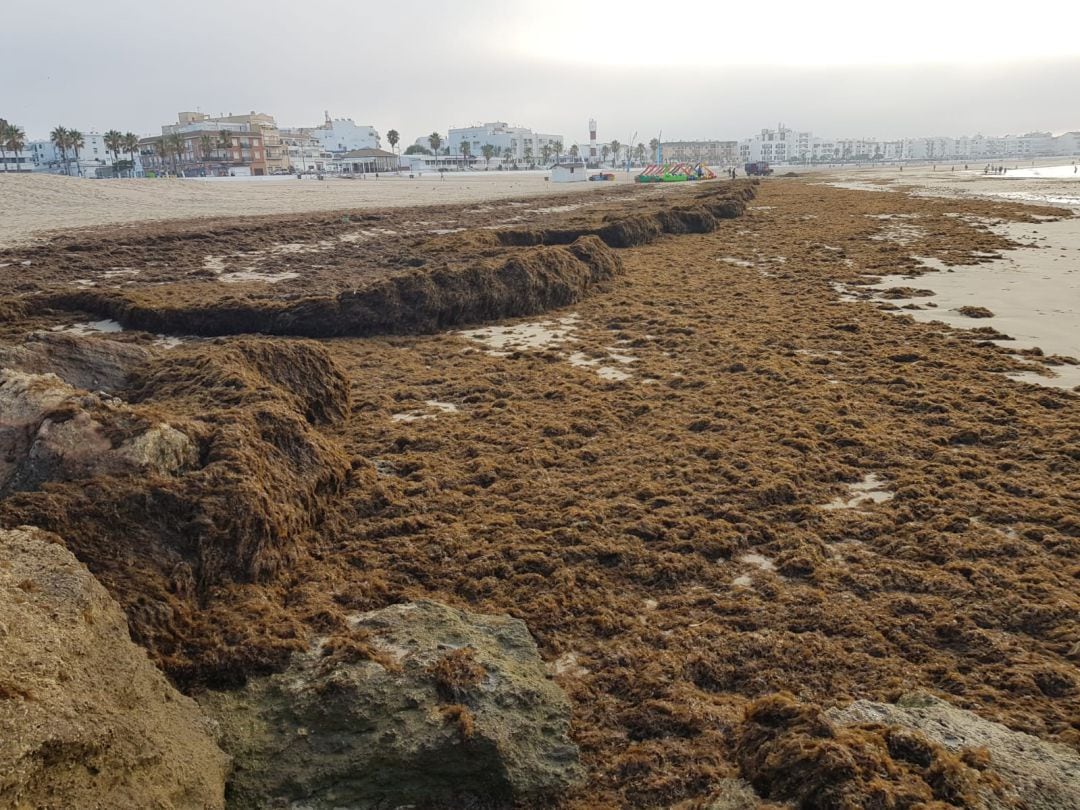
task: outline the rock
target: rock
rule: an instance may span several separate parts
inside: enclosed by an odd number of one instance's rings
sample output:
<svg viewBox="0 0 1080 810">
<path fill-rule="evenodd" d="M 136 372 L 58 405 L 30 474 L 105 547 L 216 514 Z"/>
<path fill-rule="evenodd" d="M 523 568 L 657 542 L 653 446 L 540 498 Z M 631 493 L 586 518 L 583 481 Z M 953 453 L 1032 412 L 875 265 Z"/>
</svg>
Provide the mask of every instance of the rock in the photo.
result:
<svg viewBox="0 0 1080 810">
<path fill-rule="evenodd" d="M 93 391 L 113 391 L 124 387 L 134 369 L 152 357 L 152 351 L 146 347 L 93 335 L 47 331 L 32 333 L 22 344 L 0 347 L 0 367 L 14 368 L 32 374 L 54 373 L 72 387 Z"/>
<path fill-rule="evenodd" d="M 295 656 L 286 672 L 249 682 L 244 689 L 231 693 L 209 693 L 200 698 L 205 709 L 223 725 L 223 745 L 235 758 L 236 765 L 229 792 L 235 807 L 291 806 L 307 808 L 368 808 L 437 802 L 468 807 L 469 803 L 548 797 L 575 785 L 582 777 L 577 748 L 569 739 L 570 705 L 564 693 L 547 675 L 525 623 L 509 617 L 472 614 L 423 599 L 352 617 L 352 637 L 322 639 L 310 651 Z"/>
<path fill-rule="evenodd" d="M 827 715 L 831 721 L 843 726 L 877 723 L 918 731 L 929 740 L 951 750 L 986 748 L 990 758 L 989 769 L 1004 782 L 1004 796 L 984 790 L 981 796 L 989 810 L 1022 807 L 1032 810 L 1062 810 L 1080 807 L 1080 754 L 1065 746 L 1045 741 L 1031 735 L 1009 729 L 926 693 L 916 692 L 904 696 L 894 704 L 857 701 L 841 709 L 828 710 Z"/>
<path fill-rule="evenodd" d="M 24 808 L 223 808 L 228 759 L 214 742 L 215 727 L 192 700 L 179 694 L 149 661 L 144 650 L 131 643 L 124 614 L 92 575 L 52 536 L 31 528 L 0 531 L 0 806 Z"/>
<path fill-rule="evenodd" d="M 69 385 L 54 374 L 31 374 L 10 369 L 0 369 L 0 492 L 36 489 L 42 482 L 72 480 L 102 474 L 171 474 L 198 461 L 198 449 L 192 440 L 172 426 L 155 422 L 136 409 L 106 395 L 84 393 Z"/>
</svg>

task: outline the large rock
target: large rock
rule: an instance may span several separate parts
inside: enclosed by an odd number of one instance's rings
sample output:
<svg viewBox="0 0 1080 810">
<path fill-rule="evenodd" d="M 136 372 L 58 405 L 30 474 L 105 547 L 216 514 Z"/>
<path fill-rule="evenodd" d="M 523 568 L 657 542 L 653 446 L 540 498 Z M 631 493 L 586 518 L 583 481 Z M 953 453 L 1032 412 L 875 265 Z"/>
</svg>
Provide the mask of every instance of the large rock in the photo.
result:
<svg viewBox="0 0 1080 810">
<path fill-rule="evenodd" d="M 156 422 L 149 416 L 110 396 L 80 391 L 53 374 L 33 374 L 11 369 L 0 369 L 0 492 L 34 489 L 46 481 L 67 481 L 102 474 L 171 474 L 198 461 L 198 448 L 190 438 L 171 425 Z"/>
<path fill-rule="evenodd" d="M 989 754 L 989 767 L 1005 783 L 1002 795 L 986 790 L 981 793 L 988 810 L 1021 807 L 1031 810 L 1063 810 L 1080 807 L 1080 756 L 1073 749 L 1009 729 L 926 693 L 916 692 L 904 696 L 895 704 L 857 701 L 841 709 L 827 711 L 828 719 L 841 726 L 875 723 L 915 730 L 931 741 L 953 751 L 984 748 Z"/>
<path fill-rule="evenodd" d="M 0 530 L 0 806 L 19 808 L 222 808 L 228 759 L 214 742 L 215 728 L 194 702 L 178 693 L 130 639 L 124 614 L 93 577 L 54 537 L 33 529 Z"/>
<path fill-rule="evenodd" d="M 237 693 L 209 693 L 199 700 L 223 727 L 223 746 L 236 758 L 229 796 L 236 807 L 291 806 L 313 809 L 393 807 L 402 804 L 442 802 L 455 806 L 548 796 L 566 790 L 582 777 L 577 748 L 569 739 L 570 704 L 560 688 L 549 679 L 525 623 L 509 617 L 471 614 L 431 601 L 420 601 L 355 616 L 350 637 L 323 639 L 307 653 L 296 656 L 285 673 L 252 681 Z"/>
<path fill-rule="evenodd" d="M 97 335 L 60 331 L 41 331 L 30 334 L 22 343 L 0 347 L 0 366 L 12 368 L 34 374 L 54 373 L 71 386 L 90 391 L 114 391 L 126 385 L 133 370 L 149 360 L 153 355 L 152 349 L 133 343 L 114 340 Z"/>
</svg>

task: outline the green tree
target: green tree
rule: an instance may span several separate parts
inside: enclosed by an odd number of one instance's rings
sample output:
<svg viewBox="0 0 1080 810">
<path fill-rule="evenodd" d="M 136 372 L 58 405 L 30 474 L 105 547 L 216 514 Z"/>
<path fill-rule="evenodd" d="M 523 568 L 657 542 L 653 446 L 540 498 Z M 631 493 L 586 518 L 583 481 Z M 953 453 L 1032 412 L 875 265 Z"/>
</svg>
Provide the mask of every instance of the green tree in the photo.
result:
<svg viewBox="0 0 1080 810">
<path fill-rule="evenodd" d="M 524 159 L 530 168 L 534 166 L 533 159 L 533 153 L 532 146 L 525 146 L 524 153 Z"/>
<path fill-rule="evenodd" d="M 491 143 L 485 143 L 481 148 L 482 155 L 485 161 L 485 170 L 489 168 L 491 159 L 492 159 L 495 153 L 496 149 Z"/>
<path fill-rule="evenodd" d="M 644 143 L 639 143 L 634 150 L 635 160 L 642 164 L 645 160 L 646 154 L 646 147 Z"/>
<path fill-rule="evenodd" d="M 563 145 L 561 141 L 555 140 L 551 142 L 554 157 L 557 162 L 559 160 L 562 154 Z"/>
<path fill-rule="evenodd" d="M 83 174 L 79 162 L 79 150 L 85 146 L 84 136 L 80 131 L 73 129 L 68 131 L 68 146 L 73 150 L 77 171 L 80 176 Z"/>
<path fill-rule="evenodd" d="M 463 159 L 462 163 L 467 168 L 469 163 L 469 159 L 471 156 L 471 147 L 468 141 L 462 141 L 460 147 L 460 151 Z"/>
<path fill-rule="evenodd" d="M 65 173 L 70 174 L 69 168 L 67 162 L 67 151 L 69 143 L 69 132 L 64 126 L 57 126 L 50 134 L 50 140 L 59 151 L 61 155 L 61 159 L 65 166 Z"/>
<path fill-rule="evenodd" d="M 419 154 L 430 155 L 432 154 L 431 150 L 418 144 L 412 144 L 404 149 L 404 154 L 408 155 Z"/>
<path fill-rule="evenodd" d="M 0 118 L 0 162 L 4 162 L 4 168 L 5 174 L 8 170 L 6 159 L 6 134 L 10 125 L 6 119 Z"/>
<path fill-rule="evenodd" d="M 610 154 L 610 146 L 607 144 L 603 144 L 600 149 L 601 157 L 601 162 L 606 163 Z"/>
<path fill-rule="evenodd" d="M 570 156 L 576 160 L 579 156 L 579 148 L 577 144 L 572 144 L 569 150 Z"/>
<path fill-rule="evenodd" d="M 176 132 L 169 135 L 166 139 L 166 144 L 167 148 L 174 156 L 174 173 L 179 176 L 185 150 L 185 139 L 181 133 Z"/>
<path fill-rule="evenodd" d="M 546 143 L 541 146 L 541 154 L 542 162 L 546 165 L 550 162 L 552 154 L 552 148 L 550 144 Z"/>
<path fill-rule="evenodd" d="M 515 159 L 514 150 L 509 146 L 503 148 L 503 158 L 504 162 L 508 162 L 512 164 L 516 162 Z"/>
<path fill-rule="evenodd" d="M 396 153 L 396 147 L 400 140 L 400 136 L 397 130 L 392 129 L 387 132 L 387 140 L 391 147 L 392 152 Z"/>
<path fill-rule="evenodd" d="M 650 156 L 649 154 L 650 160 L 655 160 L 660 144 L 659 139 L 654 137 L 650 140 L 649 144 Z"/>
<path fill-rule="evenodd" d="M 119 153 L 123 145 L 123 134 L 117 130 L 113 129 L 108 131 L 104 134 L 103 139 L 107 152 L 112 152 L 113 156 L 113 165 L 114 175 L 117 171 L 115 164 L 119 159 Z"/>
<path fill-rule="evenodd" d="M 200 156 L 204 165 L 208 165 L 211 154 L 214 148 L 215 139 L 211 135 L 203 134 L 199 140 L 199 144 Z"/>
<path fill-rule="evenodd" d="M 435 157 L 435 168 L 438 169 L 438 157 L 439 149 L 442 144 L 442 139 L 438 132 L 433 132 L 428 136 L 428 140 Z"/>
<path fill-rule="evenodd" d="M 16 172 L 21 171 L 20 157 L 22 151 L 25 146 L 25 131 L 20 127 L 8 122 L 3 122 L 0 126 L 0 140 L 2 140 L 2 149 L 14 153 L 16 160 Z M 7 171 L 7 166 L 5 160 L 5 171 Z M 4 153 L 0 151 L 0 156 Z"/>
<path fill-rule="evenodd" d="M 619 159 L 620 151 L 622 147 L 621 143 L 617 140 L 612 140 L 610 144 L 612 159 L 613 168 L 618 163 Z"/>
<path fill-rule="evenodd" d="M 136 156 L 139 150 L 139 137 L 135 134 L 131 132 L 126 132 L 123 137 L 123 150 L 130 155 L 131 163 L 131 176 L 134 176 L 134 169 L 136 160 Z"/>
<path fill-rule="evenodd" d="M 164 137 L 154 140 L 154 150 L 161 170 L 164 171 L 165 163 L 169 154 L 169 150 L 164 138 Z"/>
<path fill-rule="evenodd" d="M 230 131 L 226 129 L 221 129 L 218 133 L 218 148 L 220 151 L 222 161 L 228 161 L 229 157 L 227 151 L 231 147 L 232 141 L 232 135 Z"/>
</svg>

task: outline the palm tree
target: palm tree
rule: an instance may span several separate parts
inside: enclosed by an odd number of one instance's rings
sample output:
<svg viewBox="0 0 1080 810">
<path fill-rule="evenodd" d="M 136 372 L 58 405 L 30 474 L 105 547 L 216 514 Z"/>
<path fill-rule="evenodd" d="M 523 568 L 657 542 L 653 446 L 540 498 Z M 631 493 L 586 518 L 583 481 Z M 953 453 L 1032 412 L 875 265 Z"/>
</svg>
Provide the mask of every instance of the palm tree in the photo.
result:
<svg viewBox="0 0 1080 810">
<path fill-rule="evenodd" d="M 569 150 L 570 156 L 576 160 L 579 155 L 579 148 L 577 144 L 572 144 Z"/>
<path fill-rule="evenodd" d="M 470 143 L 466 141 L 462 141 L 460 148 L 463 160 L 463 167 L 468 168 L 469 159 L 471 156 L 471 148 Z"/>
<path fill-rule="evenodd" d="M 489 169 L 490 162 L 495 153 L 496 149 L 491 143 L 485 143 L 481 148 L 482 155 L 485 161 L 485 170 Z"/>
<path fill-rule="evenodd" d="M 438 169 L 438 152 L 442 142 L 441 136 L 437 132 L 433 132 L 428 137 L 428 141 L 435 156 L 435 168 Z"/>
<path fill-rule="evenodd" d="M 174 155 L 174 173 L 179 176 L 185 150 L 185 139 L 181 133 L 176 132 L 167 137 L 167 147 Z"/>
<path fill-rule="evenodd" d="M 165 162 L 169 153 L 164 137 L 154 140 L 154 149 L 160 169 L 164 172 Z"/>
<path fill-rule="evenodd" d="M 620 150 L 622 145 L 618 140 L 613 140 L 610 144 L 612 155 L 612 159 L 613 167 L 618 163 Z"/>
<path fill-rule="evenodd" d="M 550 144 L 546 143 L 541 147 L 541 157 L 544 164 L 547 165 L 550 161 L 552 154 L 552 148 Z"/>
<path fill-rule="evenodd" d="M 391 147 L 392 152 L 396 153 L 396 147 L 400 139 L 400 135 L 397 130 L 392 129 L 387 132 L 387 140 Z"/>
<path fill-rule="evenodd" d="M 210 155 L 214 147 L 214 139 L 209 135 L 203 134 L 199 140 L 199 147 L 204 168 L 208 167 Z"/>
<path fill-rule="evenodd" d="M 82 172 L 79 162 L 79 149 L 85 146 L 84 136 L 80 131 L 73 129 L 68 131 L 68 146 L 72 148 L 74 155 L 78 174 L 81 176 Z"/>
<path fill-rule="evenodd" d="M 20 156 L 25 144 L 25 131 L 19 126 L 3 121 L 0 125 L 0 138 L 3 142 L 0 150 L 8 150 L 14 153 L 16 160 L 16 171 L 21 172 Z M 7 171 L 6 160 L 5 162 L 5 171 Z M 3 151 L 0 151 L 0 155 L 3 155 Z"/>
<path fill-rule="evenodd" d="M 0 162 L 4 162 L 4 168 L 5 174 L 8 170 L 6 159 L 6 136 L 9 126 L 10 126 L 6 119 L 0 118 Z"/>
<path fill-rule="evenodd" d="M 228 150 L 232 143 L 230 130 L 223 129 L 218 132 L 218 148 L 224 155 L 224 150 Z M 229 157 L 225 154 L 223 159 L 227 159 Z"/>
<path fill-rule="evenodd" d="M 133 178 L 135 174 L 136 154 L 139 149 L 139 139 L 137 135 L 131 132 L 123 134 L 123 150 L 131 157 L 131 175 Z"/>
<path fill-rule="evenodd" d="M 601 147 L 601 158 L 602 162 L 606 163 L 610 154 L 610 146 L 607 144 L 603 144 Z"/>
<path fill-rule="evenodd" d="M 524 152 L 524 158 L 527 164 L 531 167 L 533 166 L 533 153 L 532 146 L 530 145 L 525 147 Z"/>
<path fill-rule="evenodd" d="M 556 140 L 551 143 L 555 160 L 558 161 L 561 155 L 563 146 L 562 142 Z"/>
<path fill-rule="evenodd" d="M 514 163 L 515 159 L 513 150 L 510 146 L 506 146 L 503 150 L 503 158 L 504 162 Z"/>
<path fill-rule="evenodd" d="M 103 139 L 107 152 L 110 151 L 113 153 L 114 165 L 114 174 L 116 174 L 116 163 L 119 159 L 119 153 L 123 145 L 123 134 L 117 130 L 113 129 L 106 132 Z"/>
<path fill-rule="evenodd" d="M 635 160 L 640 163 L 644 163 L 646 154 L 646 148 L 644 143 L 639 143 L 635 148 L 634 152 Z"/>
<path fill-rule="evenodd" d="M 57 126 L 50 134 L 51 141 L 58 150 L 60 150 L 61 158 L 65 165 L 65 173 L 70 174 L 69 168 L 67 162 L 67 149 L 69 145 L 69 132 L 64 126 Z"/>
<path fill-rule="evenodd" d="M 660 144 L 659 139 L 654 137 L 649 141 L 650 159 L 654 159 L 655 161 Z"/>
</svg>

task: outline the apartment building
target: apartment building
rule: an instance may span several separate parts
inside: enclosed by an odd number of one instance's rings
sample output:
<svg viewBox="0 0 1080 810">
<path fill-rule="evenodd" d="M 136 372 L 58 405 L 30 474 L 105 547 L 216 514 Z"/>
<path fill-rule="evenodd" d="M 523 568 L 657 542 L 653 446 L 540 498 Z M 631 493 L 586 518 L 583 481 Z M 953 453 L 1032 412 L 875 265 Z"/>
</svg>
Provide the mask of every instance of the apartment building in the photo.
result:
<svg viewBox="0 0 1080 810">
<path fill-rule="evenodd" d="M 469 143 L 469 154 L 478 158 L 485 143 L 494 146 L 500 156 L 505 155 L 508 148 L 513 159 L 524 161 L 530 157 L 537 162 L 541 159 L 544 147 L 554 148 L 567 146 L 565 139 L 561 135 L 538 133 L 526 127 L 511 126 L 504 122 L 488 122 L 477 126 L 449 129 L 447 142 L 443 145 L 448 146 L 450 155 L 461 154 L 463 143 Z"/>
<path fill-rule="evenodd" d="M 663 159 L 667 161 L 675 161 L 693 163 L 703 163 L 714 166 L 732 166 L 740 161 L 739 145 L 737 141 L 704 140 L 702 141 L 676 141 L 662 142 L 661 147 Z M 651 161 L 655 156 L 650 156 Z"/>
</svg>

